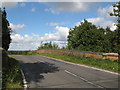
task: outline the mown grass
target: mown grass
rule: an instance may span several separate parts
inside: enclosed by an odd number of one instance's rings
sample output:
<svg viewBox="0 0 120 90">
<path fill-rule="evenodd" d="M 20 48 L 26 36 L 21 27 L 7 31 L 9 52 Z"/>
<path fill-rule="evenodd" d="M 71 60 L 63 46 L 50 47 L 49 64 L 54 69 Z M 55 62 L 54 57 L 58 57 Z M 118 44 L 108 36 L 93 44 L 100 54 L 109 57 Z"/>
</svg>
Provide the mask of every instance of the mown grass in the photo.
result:
<svg viewBox="0 0 120 90">
<path fill-rule="evenodd" d="M 119 63 L 117 61 L 113 61 L 108 59 L 97 59 L 89 57 L 82 57 L 67 55 L 62 55 L 54 54 L 44 53 L 39 54 L 45 56 L 46 56 L 54 58 L 59 59 L 70 62 L 74 63 L 81 64 L 85 65 L 99 68 L 111 71 L 115 72 L 120 73 L 120 72 L 119 69 L 120 71 Z"/>
<path fill-rule="evenodd" d="M 8 57 L 8 60 L 4 63 L 3 67 L 3 71 L 2 78 L 3 76 L 2 83 L 2 89 L 4 90 L 16 88 L 22 88 L 22 76 L 20 70 L 20 66 L 18 61 L 11 57 Z"/>
</svg>

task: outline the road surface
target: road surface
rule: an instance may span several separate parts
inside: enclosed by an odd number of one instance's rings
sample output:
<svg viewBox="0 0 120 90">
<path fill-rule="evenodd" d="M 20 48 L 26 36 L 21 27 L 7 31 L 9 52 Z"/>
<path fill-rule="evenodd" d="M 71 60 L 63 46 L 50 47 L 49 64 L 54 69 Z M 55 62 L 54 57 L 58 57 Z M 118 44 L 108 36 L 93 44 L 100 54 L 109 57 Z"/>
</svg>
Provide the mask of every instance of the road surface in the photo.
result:
<svg viewBox="0 0 120 90">
<path fill-rule="evenodd" d="M 25 76 L 27 82 L 28 88 L 98 88 L 102 89 L 109 88 L 118 88 L 118 75 L 116 74 L 103 71 L 82 66 L 72 64 L 63 62 L 53 59 L 37 55 L 13 55 L 14 58 L 18 60 L 21 64 L 23 72 Z"/>
</svg>

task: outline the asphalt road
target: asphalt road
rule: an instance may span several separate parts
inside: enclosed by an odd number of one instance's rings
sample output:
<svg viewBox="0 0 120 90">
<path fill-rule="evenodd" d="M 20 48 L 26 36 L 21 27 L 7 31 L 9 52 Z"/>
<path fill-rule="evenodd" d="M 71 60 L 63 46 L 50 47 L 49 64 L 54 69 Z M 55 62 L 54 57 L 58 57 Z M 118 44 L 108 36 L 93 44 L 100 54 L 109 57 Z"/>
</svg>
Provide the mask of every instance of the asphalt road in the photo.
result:
<svg viewBox="0 0 120 90">
<path fill-rule="evenodd" d="M 59 61 L 54 59 L 51 59 L 46 57 L 35 55 L 30 55 L 32 56 L 26 55 L 13 55 L 14 58 L 18 60 L 21 64 L 23 72 L 25 75 L 26 80 L 27 82 L 28 88 L 99 88 L 103 89 L 108 88 L 118 88 L 118 75 L 116 74 L 111 73 L 95 69 L 94 69 L 87 67 L 76 65 Z"/>
</svg>

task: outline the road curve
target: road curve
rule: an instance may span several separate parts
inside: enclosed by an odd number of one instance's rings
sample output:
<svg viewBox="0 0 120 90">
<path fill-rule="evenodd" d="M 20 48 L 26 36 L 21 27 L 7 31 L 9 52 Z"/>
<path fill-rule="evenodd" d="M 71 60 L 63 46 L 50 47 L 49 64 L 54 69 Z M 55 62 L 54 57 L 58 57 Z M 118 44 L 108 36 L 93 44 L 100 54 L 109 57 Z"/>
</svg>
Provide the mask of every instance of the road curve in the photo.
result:
<svg viewBox="0 0 120 90">
<path fill-rule="evenodd" d="M 110 88 L 118 88 L 118 81 L 119 83 L 118 75 L 107 72 L 102 71 L 86 67 L 75 65 L 68 63 L 63 62 L 53 59 L 52 59 L 45 57 L 37 55 L 13 55 L 14 58 L 20 62 L 21 66 L 27 82 L 28 88 L 99 88 L 105 90 L 103 89 Z"/>
</svg>

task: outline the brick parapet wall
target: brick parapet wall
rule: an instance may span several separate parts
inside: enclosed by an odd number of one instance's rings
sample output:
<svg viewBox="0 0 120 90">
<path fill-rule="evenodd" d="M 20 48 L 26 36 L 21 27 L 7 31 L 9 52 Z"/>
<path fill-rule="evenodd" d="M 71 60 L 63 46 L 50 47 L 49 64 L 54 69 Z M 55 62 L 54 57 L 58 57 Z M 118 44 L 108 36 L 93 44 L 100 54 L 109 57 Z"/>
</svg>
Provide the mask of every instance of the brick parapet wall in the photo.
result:
<svg viewBox="0 0 120 90">
<path fill-rule="evenodd" d="M 103 54 L 103 53 L 92 52 L 78 51 L 65 50 L 61 50 L 47 49 L 40 49 L 42 50 L 38 50 L 34 52 L 43 53 L 50 53 L 63 55 L 67 55 L 80 56 L 87 57 L 100 58 L 105 59 L 118 60 L 118 55 L 114 54 L 116 55 L 107 53 Z"/>
</svg>

